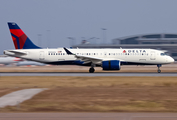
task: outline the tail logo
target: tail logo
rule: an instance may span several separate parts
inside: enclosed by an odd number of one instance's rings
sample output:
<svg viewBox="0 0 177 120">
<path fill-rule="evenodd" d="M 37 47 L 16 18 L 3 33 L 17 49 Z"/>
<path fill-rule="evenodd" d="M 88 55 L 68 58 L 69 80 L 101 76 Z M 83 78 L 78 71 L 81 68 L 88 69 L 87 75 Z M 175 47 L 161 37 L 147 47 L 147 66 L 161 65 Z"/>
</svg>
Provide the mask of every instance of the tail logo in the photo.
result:
<svg viewBox="0 0 177 120">
<path fill-rule="evenodd" d="M 27 37 L 21 29 L 10 29 L 10 30 L 14 44 L 16 49 L 23 49 L 23 47 L 26 41 Z"/>
<path fill-rule="evenodd" d="M 33 43 L 26 35 L 19 27 L 16 23 L 8 23 L 8 24 L 12 38 L 14 45 L 16 49 L 38 49 L 41 47 L 39 47 L 34 44 Z"/>
</svg>

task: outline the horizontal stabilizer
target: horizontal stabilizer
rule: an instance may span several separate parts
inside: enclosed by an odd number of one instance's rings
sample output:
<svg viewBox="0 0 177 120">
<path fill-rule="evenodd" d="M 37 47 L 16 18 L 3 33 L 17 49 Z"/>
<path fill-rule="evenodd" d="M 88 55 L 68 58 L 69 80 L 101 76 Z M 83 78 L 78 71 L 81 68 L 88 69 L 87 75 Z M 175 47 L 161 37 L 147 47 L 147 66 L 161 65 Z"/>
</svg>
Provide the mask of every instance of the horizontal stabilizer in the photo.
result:
<svg viewBox="0 0 177 120">
<path fill-rule="evenodd" d="M 28 53 L 22 52 L 17 51 L 9 50 L 6 52 L 10 52 L 15 54 L 26 55 Z"/>
</svg>

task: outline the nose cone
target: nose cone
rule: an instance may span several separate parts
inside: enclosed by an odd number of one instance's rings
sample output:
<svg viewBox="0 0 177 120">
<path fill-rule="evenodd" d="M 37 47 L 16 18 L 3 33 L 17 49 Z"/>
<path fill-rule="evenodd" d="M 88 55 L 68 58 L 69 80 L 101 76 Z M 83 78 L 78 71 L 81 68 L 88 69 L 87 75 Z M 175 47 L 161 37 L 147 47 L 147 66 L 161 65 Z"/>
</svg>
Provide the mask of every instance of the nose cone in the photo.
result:
<svg viewBox="0 0 177 120">
<path fill-rule="evenodd" d="M 174 61 L 175 60 L 171 57 L 169 57 L 168 60 L 168 62 L 173 63 Z"/>
</svg>

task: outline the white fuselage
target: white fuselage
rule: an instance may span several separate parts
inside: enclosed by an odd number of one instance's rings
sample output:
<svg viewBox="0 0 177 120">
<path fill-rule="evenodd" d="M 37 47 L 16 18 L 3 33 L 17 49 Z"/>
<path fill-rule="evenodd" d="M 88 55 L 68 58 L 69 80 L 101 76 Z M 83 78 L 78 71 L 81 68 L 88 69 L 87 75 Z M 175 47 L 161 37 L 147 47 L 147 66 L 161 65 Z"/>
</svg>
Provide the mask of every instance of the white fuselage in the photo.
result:
<svg viewBox="0 0 177 120">
<path fill-rule="evenodd" d="M 174 62 L 174 59 L 171 57 L 167 55 L 165 55 L 163 51 L 152 49 L 68 49 L 68 50 L 77 55 L 80 55 L 85 56 L 99 58 L 103 60 L 101 61 L 114 60 L 118 60 L 122 62 L 120 63 L 134 64 L 156 65 L 161 64 L 166 64 Z M 62 63 L 66 64 L 75 61 L 80 60 L 74 56 L 76 55 L 68 55 L 64 49 L 63 48 L 59 48 L 57 49 L 22 49 L 10 50 L 6 50 L 5 49 L 4 54 L 11 56 L 17 57 L 29 60 L 41 62 L 41 63 L 56 64 L 61 65 Z M 15 52 L 20 52 L 25 53 L 27 53 L 23 55 Z M 101 65 L 101 62 L 97 62 L 94 64 Z"/>
</svg>

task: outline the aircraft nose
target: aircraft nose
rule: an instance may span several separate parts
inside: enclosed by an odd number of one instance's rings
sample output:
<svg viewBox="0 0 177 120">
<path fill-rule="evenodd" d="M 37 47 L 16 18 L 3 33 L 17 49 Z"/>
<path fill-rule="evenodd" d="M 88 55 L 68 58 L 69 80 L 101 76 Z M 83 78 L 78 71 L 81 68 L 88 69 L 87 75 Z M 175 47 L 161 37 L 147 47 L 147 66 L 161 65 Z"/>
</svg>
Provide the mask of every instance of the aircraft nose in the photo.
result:
<svg viewBox="0 0 177 120">
<path fill-rule="evenodd" d="M 174 62 L 174 59 L 171 57 L 169 57 L 168 60 L 171 64 L 172 63 Z"/>
</svg>

